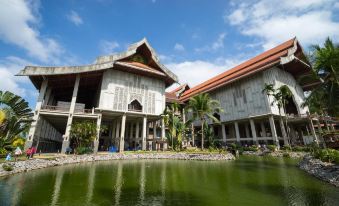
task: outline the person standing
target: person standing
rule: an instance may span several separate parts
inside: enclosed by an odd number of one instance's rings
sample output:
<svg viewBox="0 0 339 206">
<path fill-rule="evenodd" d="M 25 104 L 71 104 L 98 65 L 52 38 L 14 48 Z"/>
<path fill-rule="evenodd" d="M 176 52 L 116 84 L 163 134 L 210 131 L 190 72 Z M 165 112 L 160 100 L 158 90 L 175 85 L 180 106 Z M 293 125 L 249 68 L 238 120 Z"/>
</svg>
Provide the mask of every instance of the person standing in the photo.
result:
<svg viewBox="0 0 339 206">
<path fill-rule="evenodd" d="M 21 151 L 20 147 L 17 147 L 14 152 L 15 156 L 15 161 L 17 161 L 18 156 L 22 155 L 22 149 Z"/>
</svg>

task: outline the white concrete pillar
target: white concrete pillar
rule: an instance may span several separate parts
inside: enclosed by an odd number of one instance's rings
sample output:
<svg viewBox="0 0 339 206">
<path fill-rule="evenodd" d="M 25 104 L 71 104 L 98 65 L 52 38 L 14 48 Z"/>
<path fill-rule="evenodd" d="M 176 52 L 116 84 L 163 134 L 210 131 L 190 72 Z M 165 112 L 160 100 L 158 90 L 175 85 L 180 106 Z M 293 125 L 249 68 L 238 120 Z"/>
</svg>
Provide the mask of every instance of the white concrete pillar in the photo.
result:
<svg viewBox="0 0 339 206">
<path fill-rule="evenodd" d="M 39 116 L 42 105 L 43 99 L 44 99 L 48 84 L 48 79 L 46 78 L 44 78 L 40 88 L 39 94 L 36 105 L 33 118 L 32 118 L 33 120 L 31 124 L 30 129 L 28 134 L 28 138 L 25 144 L 25 150 L 32 146 L 37 127 L 38 122 L 39 120 Z"/>
<path fill-rule="evenodd" d="M 146 139 L 147 131 L 146 133 L 147 127 L 147 117 L 143 117 L 143 121 L 142 136 L 142 150 L 146 150 Z"/>
<path fill-rule="evenodd" d="M 124 151 L 124 140 L 125 142 L 124 138 L 125 134 L 126 118 L 126 114 L 125 114 L 122 116 L 121 123 L 120 137 L 119 150 L 120 153 Z"/>
<path fill-rule="evenodd" d="M 137 121 L 136 124 L 135 140 L 135 147 L 138 145 L 139 141 L 139 132 L 140 130 L 139 125 L 139 121 Z"/>
<path fill-rule="evenodd" d="M 284 141 L 284 145 L 287 146 L 289 145 L 288 139 L 284 123 L 282 118 L 279 119 L 280 126 L 282 133 L 282 134 Z"/>
<path fill-rule="evenodd" d="M 73 91 L 71 103 L 69 113 L 65 131 L 64 138 L 62 146 L 62 148 L 61 152 L 64 153 L 65 153 L 67 148 L 69 147 L 70 139 L 70 132 L 72 124 L 73 116 L 74 111 L 76 102 L 79 85 L 80 79 L 80 74 L 77 74 L 76 77 L 74 86 Z"/>
<path fill-rule="evenodd" d="M 255 124 L 253 119 L 248 120 L 250 121 L 250 125 L 253 138 L 253 142 L 258 145 L 259 143 L 257 137 L 256 131 Z"/>
<path fill-rule="evenodd" d="M 223 143 L 225 147 L 226 145 L 226 133 L 225 124 L 221 124 L 222 128 L 222 133 Z"/>
<path fill-rule="evenodd" d="M 100 114 L 97 119 L 97 129 L 96 127 L 97 134 L 95 139 L 93 143 L 94 145 L 93 152 L 96 153 L 97 153 L 99 144 L 99 140 L 101 132 L 100 133 L 101 127 L 101 121 L 102 117 Z"/>
<path fill-rule="evenodd" d="M 120 138 L 119 140 L 120 128 L 121 130 L 120 125 L 120 120 L 119 118 L 116 122 L 116 126 L 115 141 L 116 141 L 115 144 L 117 151 L 119 148 L 118 149 L 119 143 Z"/>
<path fill-rule="evenodd" d="M 277 135 L 275 124 L 273 115 L 270 115 L 269 118 L 270 127 L 272 135 L 272 137 L 274 144 L 278 147 L 276 148 L 280 149 L 279 141 Z"/>
<path fill-rule="evenodd" d="M 310 116 L 309 121 L 310 129 L 315 142 L 317 143 L 315 144 L 319 144 L 319 140 L 317 135 L 316 134 L 314 127 L 313 121 L 312 120 Z"/>
<path fill-rule="evenodd" d="M 239 144 L 240 142 L 240 135 L 238 122 L 234 122 L 236 136 L 236 140 Z"/>
<path fill-rule="evenodd" d="M 44 101 L 43 100 L 43 105 L 48 105 L 49 100 L 50 100 L 52 88 L 50 87 L 48 88 L 47 89 Z"/>
</svg>

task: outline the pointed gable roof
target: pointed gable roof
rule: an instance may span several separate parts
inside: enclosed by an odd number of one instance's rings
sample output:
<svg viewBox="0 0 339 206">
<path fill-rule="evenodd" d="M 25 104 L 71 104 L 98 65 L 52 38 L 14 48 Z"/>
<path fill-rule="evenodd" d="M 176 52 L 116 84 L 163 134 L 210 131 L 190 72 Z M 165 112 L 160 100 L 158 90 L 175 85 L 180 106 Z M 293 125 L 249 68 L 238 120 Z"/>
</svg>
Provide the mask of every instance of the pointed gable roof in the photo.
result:
<svg viewBox="0 0 339 206">
<path fill-rule="evenodd" d="M 16 75 L 21 76 L 34 76 L 49 75 L 72 74 L 99 71 L 109 69 L 114 67 L 115 65 L 129 67 L 129 68 L 148 73 L 155 74 L 166 80 L 165 81 L 167 86 L 168 86 L 178 81 L 178 77 L 168 69 L 162 64 L 160 62 L 153 48 L 151 47 L 146 38 L 145 38 L 140 41 L 129 46 L 127 51 L 115 54 L 103 56 L 98 57 L 93 64 L 88 65 L 76 66 L 52 66 L 54 67 L 46 66 L 27 66 Z M 135 55 L 141 52 L 144 52 L 148 57 L 149 63 L 148 65 L 136 62 L 129 59 Z"/>
<path fill-rule="evenodd" d="M 168 69 L 162 64 L 161 64 L 159 59 L 154 50 L 150 45 L 146 38 L 144 38 L 140 41 L 130 45 L 127 50 L 126 52 L 103 56 L 98 57 L 95 62 L 96 64 L 100 64 L 110 62 L 114 62 L 122 60 L 122 61 L 127 59 L 138 53 L 138 50 L 144 47 L 144 49 L 148 50 L 150 54 L 151 64 L 152 64 L 167 76 L 175 82 L 178 82 L 178 77 Z"/>
</svg>

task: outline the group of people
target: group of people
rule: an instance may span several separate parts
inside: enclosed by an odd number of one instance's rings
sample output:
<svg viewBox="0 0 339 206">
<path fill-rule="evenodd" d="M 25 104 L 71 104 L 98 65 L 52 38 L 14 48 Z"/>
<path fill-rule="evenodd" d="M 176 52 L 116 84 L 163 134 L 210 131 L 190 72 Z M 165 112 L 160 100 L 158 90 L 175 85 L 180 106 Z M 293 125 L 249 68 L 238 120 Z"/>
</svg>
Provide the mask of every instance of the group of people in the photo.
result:
<svg viewBox="0 0 339 206">
<path fill-rule="evenodd" d="M 33 157 L 37 150 L 35 147 L 31 147 L 27 149 L 25 153 L 26 153 L 26 155 L 27 159 L 32 158 L 33 158 Z M 14 157 L 16 162 L 17 158 L 18 157 L 23 154 L 22 149 L 21 151 L 20 147 L 17 147 L 14 151 Z M 6 157 L 6 161 L 10 161 L 12 158 L 12 153 L 10 153 L 12 152 L 8 153 Z"/>
</svg>

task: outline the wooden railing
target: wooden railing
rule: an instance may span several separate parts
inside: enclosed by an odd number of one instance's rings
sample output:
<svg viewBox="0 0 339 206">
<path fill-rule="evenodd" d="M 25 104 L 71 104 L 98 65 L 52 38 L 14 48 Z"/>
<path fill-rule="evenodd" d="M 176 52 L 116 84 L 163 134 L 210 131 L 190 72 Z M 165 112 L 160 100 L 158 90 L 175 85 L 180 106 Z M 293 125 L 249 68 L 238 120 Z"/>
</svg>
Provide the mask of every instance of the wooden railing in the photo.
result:
<svg viewBox="0 0 339 206">
<path fill-rule="evenodd" d="M 68 107 L 64 107 L 48 105 L 43 105 L 41 109 L 44 110 L 50 111 L 63 112 L 69 112 L 70 108 Z M 75 109 L 74 113 L 78 113 L 93 114 L 94 112 L 94 110 L 92 109 Z"/>
</svg>

